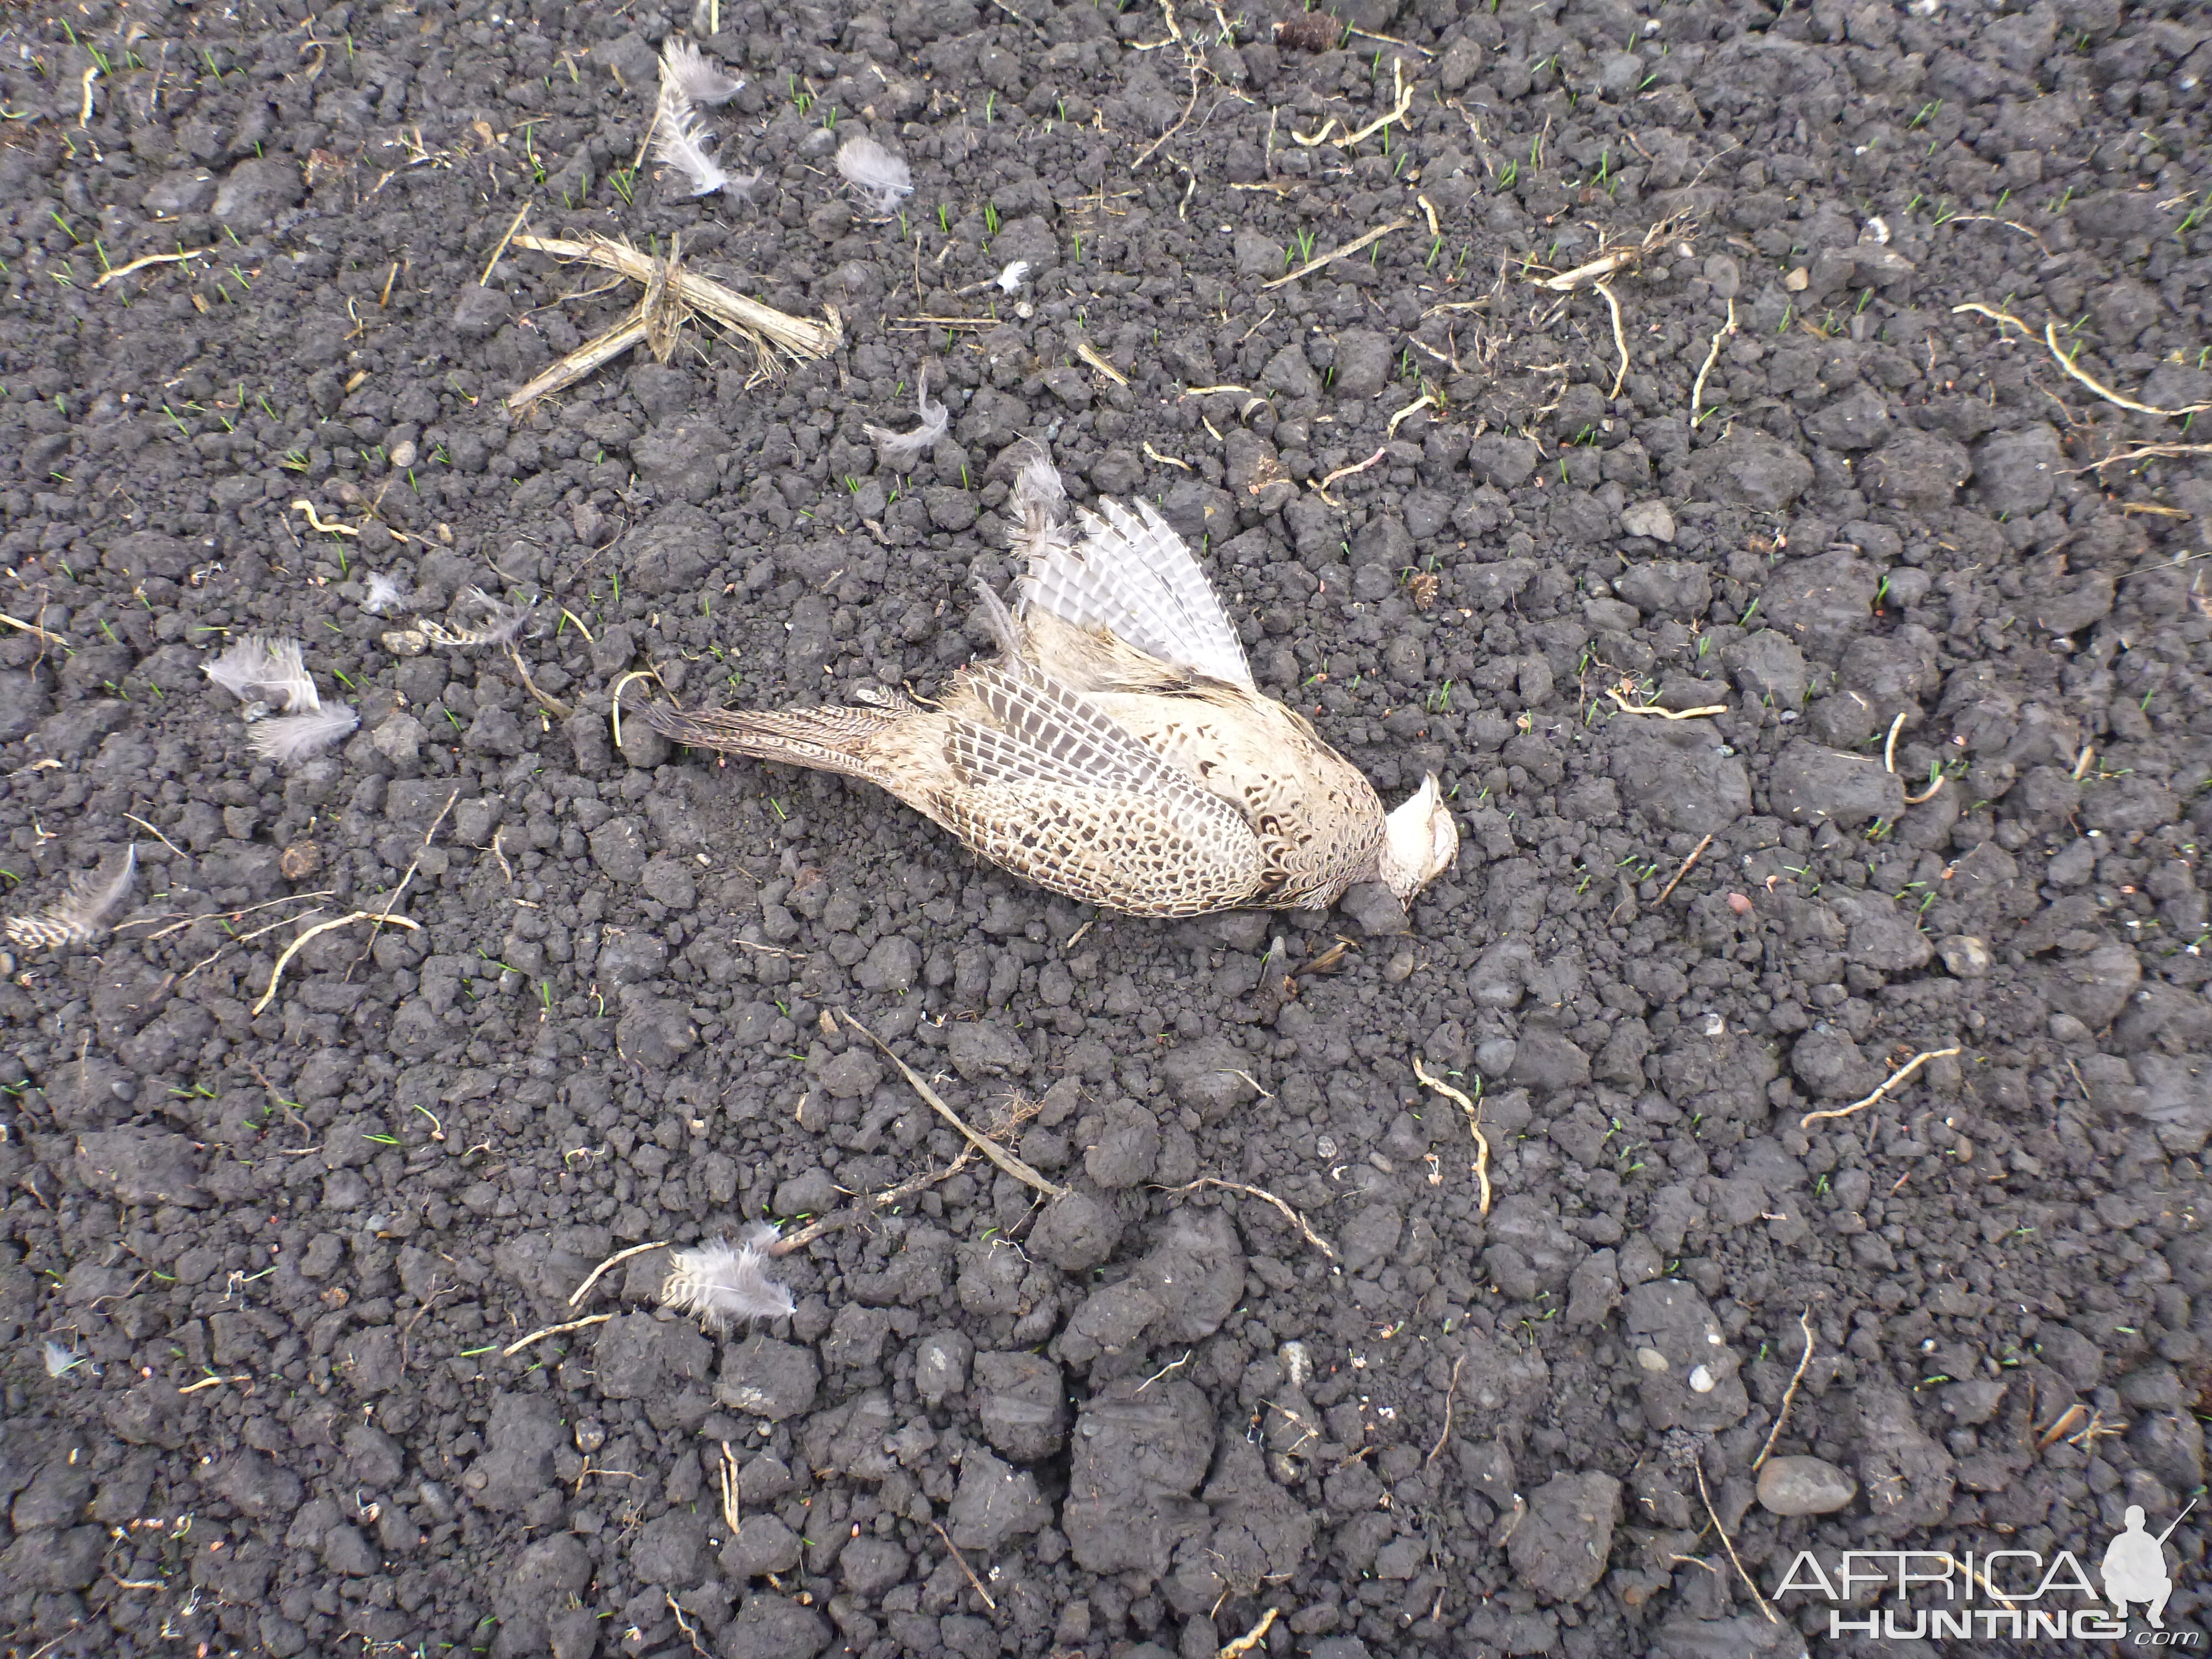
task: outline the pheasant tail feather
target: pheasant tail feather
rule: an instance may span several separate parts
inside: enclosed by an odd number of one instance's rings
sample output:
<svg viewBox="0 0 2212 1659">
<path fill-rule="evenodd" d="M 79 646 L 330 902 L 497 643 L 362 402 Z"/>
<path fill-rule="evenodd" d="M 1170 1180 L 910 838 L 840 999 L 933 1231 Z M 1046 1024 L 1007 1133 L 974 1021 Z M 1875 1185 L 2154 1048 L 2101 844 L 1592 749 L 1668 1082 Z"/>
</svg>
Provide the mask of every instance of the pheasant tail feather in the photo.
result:
<svg viewBox="0 0 2212 1659">
<path fill-rule="evenodd" d="M 678 744 L 879 781 L 880 764 L 868 753 L 868 744 L 907 716 L 905 713 L 872 708 L 829 706 L 769 711 L 681 711 L 665 704 L 642 704 L 626 708 L 624 714 Z"/>
</svg>

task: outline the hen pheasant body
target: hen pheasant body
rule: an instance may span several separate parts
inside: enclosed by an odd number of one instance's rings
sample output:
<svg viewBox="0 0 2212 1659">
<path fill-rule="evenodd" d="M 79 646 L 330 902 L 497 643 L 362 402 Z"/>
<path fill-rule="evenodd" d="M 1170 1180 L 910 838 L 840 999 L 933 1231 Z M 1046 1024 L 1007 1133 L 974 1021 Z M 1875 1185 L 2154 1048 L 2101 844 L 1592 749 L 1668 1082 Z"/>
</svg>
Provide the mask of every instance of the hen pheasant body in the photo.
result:
<svg viewBox="0 0 2212 1659">
<path fill-rule="evenodd" d="M 934 707 L 890 696 L 872 707 L 685 713 L 653 704 L 625 714 L 684 744 L 843 774 L 875 783 L 956 836 L 979 855 L 1054 893 L 1135 915 L 1187 916 L 1237 908 L 1319 908 L 1354 884 L 1384 873 L 1386 815 L 1372 785 L 1294 712 L 1257 691 L 1234 631 L 1188 550 L 1149 506 L 1085 514 L 1081 542 L 1053 520 L 1057 476 L 1035 465 L 1024 476 L 1025 570 L 1018 615 L 983 595 L 1002 659 L 958 670 Z"/>
</svg>

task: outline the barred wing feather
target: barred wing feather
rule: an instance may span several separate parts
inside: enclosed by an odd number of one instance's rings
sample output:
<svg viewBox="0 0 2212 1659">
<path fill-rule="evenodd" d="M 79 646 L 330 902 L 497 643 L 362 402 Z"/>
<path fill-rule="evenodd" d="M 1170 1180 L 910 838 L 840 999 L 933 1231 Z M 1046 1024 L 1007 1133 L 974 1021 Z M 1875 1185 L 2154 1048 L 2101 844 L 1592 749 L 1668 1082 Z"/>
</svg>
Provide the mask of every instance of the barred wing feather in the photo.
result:
<svg viewBox="0 0 2212 1659">
<path fill-rule="evenodd" d="M 967 683 L 983 717 L 956 720 L 945 738 L 945 757 L 959 785 L 923 807 L 988 859 L 1015 868 L 1028 879 L 1066 896 L 1138 915 L 1190 915 L 1235 904 L 1255 890 L 1263 874 L 1263 849 L 1242 813 L 1133 738 L 1085 697 L 1064 687 L 987 669 L 972 672 Z"/>
<path fill-rule="evenodd" d="M 1056 537 L 1034 542 L 1021 587 L 1022 608 L 1039 607 L 1077 628 L 1109 632 L 1121 641 L 1171 665 L 1249 690 L 1255 685 L 1241 643 L 1211 585 L 1184 542 L 1149 503 L 1139 501 L 1135 511 L 1103 501 L 1098 512 L 1083 514 L 1084 538 L 1079 545 Z"/>
</svg>

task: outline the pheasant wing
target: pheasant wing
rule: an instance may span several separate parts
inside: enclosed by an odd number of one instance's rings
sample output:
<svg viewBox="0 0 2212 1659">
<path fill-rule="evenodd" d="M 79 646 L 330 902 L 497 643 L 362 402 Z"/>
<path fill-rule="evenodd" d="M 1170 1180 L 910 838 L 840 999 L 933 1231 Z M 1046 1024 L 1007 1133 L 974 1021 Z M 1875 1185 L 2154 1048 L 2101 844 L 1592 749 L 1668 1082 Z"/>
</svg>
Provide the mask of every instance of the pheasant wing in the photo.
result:
<svg viewBox="0 0 2212 1659">
<path fill-rule="evenodd" d="M 1021 590 L 1023 608 L 1038 607 L 1079 629 L 1102 630 L 1169 665 L 1250 690 L 1254 683 L 1241 643 L 1211 585 L 1187 545 L 1150 504 L 1139 501 L 1134 511 L 1102 501 L 1098 514 L 1083 514 L 1084 537 L 1079 544 L 1063 535 L 1032 538 Z"/>
<path fill-rule="evenodd" d="M 1232 907 L 1249 897 L 1261 878 L 1264 855 L 1258 839 L 1238 810 L 1138 741 L 1084 696 L 1054 683 L 982 668 L 967 678 L 978 716 L 955 719 L 945 741 L 945 757 L 955 781 L 926 808 L 981 854 L 1034 883 L 1079 900 L 1139 915 L 1190 915 Z"/>
</svg>

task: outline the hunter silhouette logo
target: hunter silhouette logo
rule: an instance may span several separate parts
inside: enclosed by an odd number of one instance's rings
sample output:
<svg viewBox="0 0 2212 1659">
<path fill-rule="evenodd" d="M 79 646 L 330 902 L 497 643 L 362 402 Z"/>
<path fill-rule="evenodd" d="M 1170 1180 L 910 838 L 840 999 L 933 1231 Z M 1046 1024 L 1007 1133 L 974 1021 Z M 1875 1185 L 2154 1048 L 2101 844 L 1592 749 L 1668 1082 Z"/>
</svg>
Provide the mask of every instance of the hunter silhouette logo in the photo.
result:
<svg viewBox="0 0 2212 1659">
<path fill-rule="evenodd" d="M 2100 1562 L 2101 1595 L 2085 1563 L 2069 1549 L 2049 1553 L 2013 1547 L 1954 1554 L 1947 1550 L 1850 1550 L 1824 1562 L 1814 1551 L 1799 1551 L 1778 1585 L 1774 1595 L 1811 1594 L 1827 1603 L 1829 1638 L 1858 1635 L 1891 1641 L 1942 1639 L 2039 1644 L 2045 1641 L 2125 1643 L 2135 1647 L 2203 1651 L 2205 1638 L 2202 1629 L 2166 1629 L 2163 1615 L 2176 1586 L 2166 1553 L 2167 1540 L 2197 1505 L 2193 1498 L 2161 1533 L 2150 1534 L 2142 1506 L 2127 1508 L 2123 1528 L 2106 1546 Z M 2131 1609 L 2139 1609 L 2148 1627 L 2130 1634 Z"/>
<path fill-rule="evenodd" d="M 2100 1569 L 2106 1595 L 2123 1620 L 2128 1617 L 2130 1602 L 2144 1602 L 2146 1620 L 2154 1629 L 2164 1629 L 2163 1613 L 2174 1586 L 2166 1567 L 2164 1544 L 2194 1506 L 2194 1498 L 2164 1531 L 2154 1537 L 2145 1530 L 2145 1510 L 2133 1504 L 2124 1511 L 2124 1529 L 2108 1545 Z"/>
</svg>

